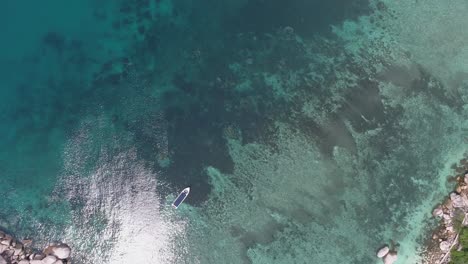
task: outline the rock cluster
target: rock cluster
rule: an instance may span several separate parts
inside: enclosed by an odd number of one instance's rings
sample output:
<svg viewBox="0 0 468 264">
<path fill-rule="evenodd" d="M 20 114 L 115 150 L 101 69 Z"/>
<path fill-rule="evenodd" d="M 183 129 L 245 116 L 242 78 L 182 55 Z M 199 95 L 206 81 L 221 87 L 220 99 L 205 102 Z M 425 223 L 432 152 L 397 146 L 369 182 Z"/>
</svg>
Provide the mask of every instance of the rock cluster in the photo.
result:
<svg viewBox="0 0 468 264">
<path fill-rule="evenodd" d="M 71 250 L 69 246 L 65 244 L 50 245 L 42 252 L 35 251 L 28 246 L 33 242 L 30 240 L 26 240 L 18 241 L 10 235 L 0 231 L 0 264 L 71 264 L 70 256 L 71 254 Z"/>
<path fill-rule="evenodd" d="M 378 250 L 377 255 L 378 258 L 382 258 L 384 264 L 393 264 L 397 259 L 397 252 L 394 250 L 389 250 L 391 249 L 387 246 L 385 246 Z"/>
<path fill-rule="evenodd" d="M 455 247 L 458 249 L 462 248 L 458 244 L 459 227 L 468 226 L 468 162 L 466 159 L 462 159 L 459 166 L 454 168 L 459 175 L 455 178 L 457 183 L 455 189 L 443 203 L 439 205 L 433 210 L 432 215 L 440 220 L 440 225 L 438 230 L 433 234 L 432 239 L 438 243 L 438 247 L 434 247 L 430 250 L 431 260 L 429 263 L 449 263 L 450 259 L 450 250 Z"/>
</svg>

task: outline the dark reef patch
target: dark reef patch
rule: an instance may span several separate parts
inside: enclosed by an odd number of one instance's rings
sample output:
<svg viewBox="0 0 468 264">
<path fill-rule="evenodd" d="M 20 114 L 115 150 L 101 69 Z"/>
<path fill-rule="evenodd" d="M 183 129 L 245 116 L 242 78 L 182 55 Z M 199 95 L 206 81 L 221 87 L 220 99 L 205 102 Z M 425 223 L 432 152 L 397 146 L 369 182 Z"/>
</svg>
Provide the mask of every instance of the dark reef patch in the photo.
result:
<svg viewBox="0 0 468 264">
<path fill-rule="evenodd" d="M 159 139 L 146 132 L 152 112 L 142 113 L 137 120 L 124 121 L 125 117 L 115 119 L 128 124 L 127 129 L 134 132 L 140 156 L 155 163 L 155 169 L 164 171 L 162 178 L 178 189 L 191 184 L 197 192 L 187 201 L 196 204 L 206 199 L 211 187 L 204 169 L 208 166 L 216 167 L 223 173 L 232 173 L 234 164 L 229 154 L 224 133 L 227 127 L 238 128 L 243 144 L 259 142 L 276 151 L 276 120 L 290 124 L 302 131 L 309 131 L 312 138 L 321 145 L 322 151 L 331 155 L 334 146 L 339 145 L 354 151 L 355 144 L 343 121 L 348 118 L 362 129 L 368 128 L 361 123 L 361 116 L 349 112 L 353 109 L 346 106 L 337 114 L 330 116 L 328 127 L 318 126 L 314 121 L 302 119 L 298 113 L 303 103 L 312 98 L 324 103 L 332 95 L 326 85 L 333 85 L 333 72 L 329 72 L 329 83 L 305 83 L 305 76 L 299 76 L 300 82 L 287 88 L 286 93 L 294 94 L 292 99 L 287 99 L 274 93 L 275 88 L 266 83 L 261 73 L 266 72 L 277 75 L 283 80 L 288 78 L 289 71 L 307 72 L 310 59 L 305 56 L 304 44 L 297 42 L 295 38 L 296 33 L 310 36 L 315 33 L 322 34 L 328 32 L 331 24 L 340 22 L 344 19 L 352 18 L 369 11 L 366 1 L 345 1 L 337 0 L 332 2 L 295 0 L 291 2 L 250 0 L 245 3 L 222 5 L 214 3 L 208 8 L 213 14 L 209 20 L 206 16 L 207 11 L 196 4 L 191 8 L 181 2 L 174 2 L 174 17 L 187 19 L 190 29 L 173 22 L 170 17 L 137 16 L 147 12 L 147 3 L 135 1 L 124 3 L 121 9 L 122 17 L 113 23 L 121 30 L 129 26 L 125 21 L 136 21 L 141 37 L 136 39 L 132 62 L 145 65 L 155 61 L 155 71 L 151 72 L 143 68 L 138 70 L 139 76 L 146 76 L 150 79 L 157 79 L 159 74 L 168 74 L 163 67 L 177 61 L 178 65 L 171 74 L 172 88 L 162 92 L 160 107 L 168 124 L 167 128 L 170 165 L 165 168 L 159 168 L 155 161 L 154 146 Z M 117 86 L 125 90 L 125 79 L 130 78 L 123 74 L 115 74 L 99 79 L 100 86 Z M 135 93 L 115 92 L 109 88 L 98 93 L 101 101 L 116 102 L 117 97 Z M 251 80 L 251 88 L 246 90 L 236 90 L 236 85 L 247 79 Z M 382 111 L 376 103 L 357 110 L 374 114 L 374 110 Z M 230 67 L 233 62 L 239 62 L 245 73 L 234 72 Z M 359 99 L 349 95 L 350 104 L 360 104 Z M 225 10 L 230 5 L 238 9 Z M 146 94 L 145 89 L 138 93 Z M 175 44 L 178 49 L 171 50 Z"/>
<path fill-rule="evenodd" d="M 56 50 L 58 53 L 62 54 L 65 48 L 66 44 L 66 40 L 64 36 L 56 32 L 48 32 L 43 38 L 43 43 L 47 46 L 49 46 Z"/>
<path fill-rule="evenodd" d="M 332 158 L 333 154 L 333 148 L 337 146 L 345 148 L 354 153 L 356 152 L 356 148 L 354 140 L 350 132 L 346 126 L 343 119 L 336 115 L 332 115 L 328 121 L 324 124 L 319 124 L 309 118 L 302 117 L 296 119 L 294 123 L 298 129 L 308 135 L 312 138 L 319 148 L 322 155 L 327 158 Z"/>
<path fill-rule="evenodd" d="M 299 33 L 308 36 L 315 34 L 322 34 L 329 33 L 330 25 L 339 23 L 346 19 L 354 19 L 361 15 L 368 13 L 371 11 L 368 5 L 368 1 L 362 0 L 334 0 L 330 1 L 312 0 L 294 0 L 286 2 L 279 0 L 266 1 L 258 0 L 249 0 L 240 10 L 236 16 L 232 17 L 229 25 L 234 31 L 241 32 L 252 32 L 261 33 L 270 32 L 283 27 L 289 26 L 295 29 Z"/>
<path fill-rule="evenodd" d="M 385 122 L 386 114 L 382 101 L 378 87 L 378 83 L 370 80 L 359 80 L 357 88 L 351 88 L 344 101 L 344 105 L 340 111 L 340 115 L 344 117 L 352 123 L 354 129 L 358 132 L 362 132 L 376 128 Z"/>
<path fill-rule="evenodd" d="M 233 163 L 228 153 L 226 144 L 223 134 L 223 123 L 222 116 L 223 108 L 215 107 L 219 104 L 204 104 L 201 102 L 194 102 L 183 107 L 187 109 L 180 109 L 173 107 L 166 109 L 166 119 L 168 122 L 168 134 L 169 150 L 171 154 L 171 164 L 167 170 L 167 175 L 166 179 L 174 185 L 180 188 L 184 186 L 193 186 L 196 191 L 189 201 L 196 203 L 204 200 L 210 189 L 207 176 L 204 170 L 205 166 L 213 166 L 225 173 L 232 173 L 233 169 Z"/>
<path fill-rule="evenodd" d="M 411 84 L 411 90 L 415 93 L 423 93 L 431 96 L 433 100 L 439 101 L 445 105 L 452 107 L 459 110 L 462 110 L 464 105 L 460 92 L 461 90 L 454 88 L 451 93 L 446 92 L 446 89 L 444 89 L 443 84 L 433 76 L 426 70 L 421 67 L 417 67 L 420 73 L 420 78 L 414 80 Z M 468 78 L 466 76 L 461 78 L 467 80 Z"/>
</svg>

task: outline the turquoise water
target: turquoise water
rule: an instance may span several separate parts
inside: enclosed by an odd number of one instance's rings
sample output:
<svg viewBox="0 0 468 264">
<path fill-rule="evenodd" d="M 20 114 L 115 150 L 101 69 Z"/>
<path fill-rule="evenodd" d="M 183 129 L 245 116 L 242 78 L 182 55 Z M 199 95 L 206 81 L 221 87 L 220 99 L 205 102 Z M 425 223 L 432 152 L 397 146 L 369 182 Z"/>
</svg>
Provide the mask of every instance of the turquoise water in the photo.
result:
<svg viewBox="0 0 468 264">
<path fill-rule="evenodd" d="M 148 1 L 47 1 L 10 1 L 0 4 L 0 22 L 4 25 L 0 51 L 0 201 L 0 226 L 21 237 L 31 237 L 38 248 L 51 241 L 62 241 L 72 245 L 75 263 L 239 263 L 379 263 L 374 250 L 393 239 L 400 244 L 398 263 L 418 263 L 424 241 L 430 236 L 430 210 L 451 189 L 446 177 L 455 175 L 451 165 L 467 155 L 468 131 L 468 51 L 465 46 L 468 4 L 461 0 L 445 2 L 433 0 L 398 3 L 394 1 L 238 1 L 186 1 L 170 0 Z M 169 207 L 177 192 L 189 185 L 192 193 L 177 211 Z"/>
</svg>

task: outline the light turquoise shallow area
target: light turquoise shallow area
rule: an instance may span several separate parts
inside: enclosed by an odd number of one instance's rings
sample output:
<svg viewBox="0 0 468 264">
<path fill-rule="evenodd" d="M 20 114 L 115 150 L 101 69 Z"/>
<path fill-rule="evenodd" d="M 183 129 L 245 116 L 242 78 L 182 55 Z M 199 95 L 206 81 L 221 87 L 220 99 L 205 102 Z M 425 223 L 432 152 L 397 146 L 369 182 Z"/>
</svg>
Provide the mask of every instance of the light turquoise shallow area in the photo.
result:
<svg viewBox="0 0 468 264">
<path fill-rule="evenodd" d="M 468 138 L 468 33 L 465 29 L 468 4 L 461 0 L 446 2 L 431 0 L 403 3 L 396 1 L 371 1 L 369 12 L 328 26 L 329 34 L 306 34 L 285 24 L 265 32 L 237 32 L 223 18 L 242 14 L 248 16 L 248 0 L 222 4 L 210 2 L 203 10 L 200 2 L 163 0 L 158 3 L 108 1 L 44 1 L 39 4 L 20 1 L 0 4 L 0 23 L 6 27 L 0 49 L 0 174 L 0 226 L 17 235 L 34 239 L 38 248 L 55 239 L 72 245 L 75 263 L 301 263 L 379 263 L 374 251 L 391 240 L 400 243 L 398 263 L 419 263 L 421 251 L 436 221 L 430 217 L 432 209 L 452 189 L 446 178 L 455 175 L 452 165 L 467 156 Z M 178 210 L 172 210 L 170 203 L 181 186 L 193 185 L 190 196 Z"/>
</svg>

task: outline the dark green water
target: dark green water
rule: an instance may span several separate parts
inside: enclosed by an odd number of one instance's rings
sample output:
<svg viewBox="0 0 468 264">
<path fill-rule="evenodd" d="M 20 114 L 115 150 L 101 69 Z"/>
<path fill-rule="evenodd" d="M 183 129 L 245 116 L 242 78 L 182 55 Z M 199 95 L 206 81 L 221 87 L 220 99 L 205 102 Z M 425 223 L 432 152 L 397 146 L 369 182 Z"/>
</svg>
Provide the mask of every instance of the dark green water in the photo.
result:
<svg viewBox="0 0 468 264">
<path fill-rule="evenodd" d="M 119 1 L 41 1 L 36 3 L 20 0 L 0 3 L 0 22 L 3 26 L 0 48 L 0 226 L 21 237 L 31 237 L 39 248 L 49 241 L 62 241 L 72 245 L 75 263 L 377 263 L 374 250 L 393 239 L 402 244 L 398 263 L 417 263 L 421 245 L 428 235 L 426 230 L 431 209 L 448 192 L 447 176 L 455 175 L 450 166 L 466 155 L 468 122 L 468 52 L 465 47 L 468 35 L 464 30 L 468 5 L 461 0 L 448 4 L 434 0 L 395 4 L 391 1 L 262 1 L 258 0 L 218 1 L 145 0 Z M 177 211 L 170 207 L 173 197 L 186 186 L 191 186 L 191 195 Z"/>
</svg>

